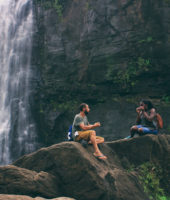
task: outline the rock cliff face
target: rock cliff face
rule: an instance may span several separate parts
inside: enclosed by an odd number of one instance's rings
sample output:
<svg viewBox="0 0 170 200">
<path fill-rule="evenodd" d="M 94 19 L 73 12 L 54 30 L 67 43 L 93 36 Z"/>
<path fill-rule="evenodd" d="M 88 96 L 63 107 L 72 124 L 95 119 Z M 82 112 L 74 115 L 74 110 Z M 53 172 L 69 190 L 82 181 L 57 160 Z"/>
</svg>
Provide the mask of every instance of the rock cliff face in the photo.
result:
<svg viewBox="0 0 170 200">
<path fill-rule="evenodd" d="M 169 0 L 134 0 L 99 0 L 95 1 L 65 0 L 34 0 L 34 10 L 35 28 L 33 46 L 33 58 L 32 63 L 36 72 L 35 77 L 32 83 L 35 89 L 34 95 L 33 112 L 38 125 L 38 130 L 44 143 L 50 143 L 56 138 L 60 139 L 67 126 L 72 122 L 74 105 L 78 105 L 81 101 L 101 106 L 105 109 L 105 104 L 106 100 L 112 100 L 114 95 L 137 95 L 161 98 L 170 94 L 169 85 L 169 77 L 170 73 L 169 66 L 170 62 L 169 58 L 170 48 L 170 5 Z"/>
<path fill-rule="evenodd" d="M 151 0 L 147 1 L 141 0 L 137 1 L 127 0 L 107 0 L 104 2 L 100 0 L 94 1 L 41 1 L 35 0 L 35 12 L 36 24 L 38 33 L 35 38 L 35 44 L 37 48 L 35 52 L 36 56 L 36 63 L 40 68 L 41 77 L 43 81 L 43 87 L 44 91 L 51 95 L 57 96 L 58 101 L 63 99 L 63 94 L 66 99 L 75 95 L 87 99 L 94 99 L 99 96 L 117 93 L 125 93 L 129 91 L 134 94 L 149 93 L 149 95 L 165 94 L 169 89 L 167 85 L 169 73 L 169 55 L 170 51 L 169 41 L 170 33 L 169 31 L 170 9 L 168 1 Z"/>
<path fill-rule="evenodd" d="M 0 193 L 20 195 L 27 195 L 33 197 L 38 196 L 44 198 L 55 198 L 59 196 L 69 196 L 78 200 L 132 200 L 136 199 L 141 200 L 148 200 L 150 195 L 155 199 L 155 195 L 170 195 L 169 191 L 170 177 L 169 165 L 170 145 L 170 135 L 164 135 L 154 136 L 148 135 L 146 136 L 125 140 L 120 140 L 103 144 L 100 147 L 103 153 L 107 155 L 108 160 L 104 161 L 100 160 L 93 156 L 92 152 L 93 152 L 92 146 L 89 145 L 87 149 L 81 146 L 81 144 L 74 142 L 65 142 L 51 146 L 47 148 L 43 148 L 31 154 L 22 157 L 11 165 L 3 167 L 0 167 L 0 186 Z M 153 189 L 151 191 L 147 189 L 148 185 L 143 185 L 141 178 L 147 176 L 150 172 L 153 176 L 150 180 L 151 185 L 148 187 Z M 146 171 L 144 174 L 141 170 L 148 165 L 152 163 L 151 172 Z M 151 182 L 158 174 L 159 180 L 156 179 L 156 183 Z M 157 175 L 156 172 L 159 169 L 161 169 Z"/>
</svg>

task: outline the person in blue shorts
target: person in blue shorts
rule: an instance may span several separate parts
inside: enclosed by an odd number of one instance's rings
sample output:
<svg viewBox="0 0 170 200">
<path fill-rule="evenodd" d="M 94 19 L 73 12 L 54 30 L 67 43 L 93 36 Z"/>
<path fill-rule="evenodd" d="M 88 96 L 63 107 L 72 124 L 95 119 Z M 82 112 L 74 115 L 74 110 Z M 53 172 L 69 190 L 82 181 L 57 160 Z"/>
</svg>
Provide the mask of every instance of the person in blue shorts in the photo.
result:
<svg viewBox="0 0 170 200">
<path fill-rule="evenodd" d="M 153 105 L 151 101 L 147 100 L 143 100 L 140 102 L 140 106 L 136 108 L 137 115 L 136 124 L 137 125 L 132 126 L 131 129 L 131 137 L 133 137 L 136 133 L 140 135 L 151 134 L 158 134 L 158 128 L 156 114 L 156 110 Z"/>
</svg>

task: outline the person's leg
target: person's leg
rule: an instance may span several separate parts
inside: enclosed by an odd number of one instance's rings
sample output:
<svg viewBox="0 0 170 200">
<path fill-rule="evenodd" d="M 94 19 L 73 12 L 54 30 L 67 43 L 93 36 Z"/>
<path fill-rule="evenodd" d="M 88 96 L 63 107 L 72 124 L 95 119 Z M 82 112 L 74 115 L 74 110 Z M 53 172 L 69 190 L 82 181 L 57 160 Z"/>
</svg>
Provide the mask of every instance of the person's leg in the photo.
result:
<svg viewBox="0 0 170 200">
<path fill-rule="evenodd" d="M 82 140 L 86 140 L 87 142 L 90 141 L 90 137 L 91 133 L 93 130 L 88 130 L 86 131 L 78 131 L 78 135 L 75 140 L 77 142 L 81 141 Z"/>
<path fill-rule="evenodd" d="M 141 136 L 147 133 L 144 133 L 144 127 L 140 128 L 138 130 L 139 135 Z"/>
<path fill-rule="evenodd" d="M 139 124 L 137 132 L 140 136 L 151 133 L 152 131 L 148 128 L 144 126 L 140 126 Z"/>
<path fill-rule="evenodd" d="M 131 135 L 131 137 L 134 137 L 135 133 L 139 132 L 138 131 L 138 128 L 139 124 L 138 126 L 136 125 L 134 126 L 132 126 L 130 131 Z"/>
<path fill-rule="evenodd" d="M 96 136 L 96 140 L 97 144 L 105 143 L 104 142 L 104 138 L 99 136 Z"/>
<path fill-rule="evenodd" d="M 102 154 L 98 147 L 98 145 L 96 139 L 96 132 L 94 131 L 91 132 L 90 140 L 93 145 L 95 153 L 94 151 L 94 155 L 100 159 L 107 159 L 107 157 Z"/>
<path fill-rule="evenodd" d="M 153 130 L 147 127 L 146 127 L 142 126 L 144 127 L 138 129 L 140 136 L 148 134 L 158 134 L 158 130 L 155 129 Z"/>
<path fill-rule="evenodd" d="M 83 139 L 90 142 L 93 146 L 94 150 L 94 156 L 98 157 L 100 159 L 107 159 L 107 157 L 102 154 L 98 147 L 97 141 L 96 138 L 96 132 L 93 130 L 88 130 L 86 131 L 78 131 L 78 134 L 80 135 L 77 136 L 75 141 L 79 142 L 80 141 Z M 101 143 L 101 140 L 100 141 Z"/>
<path fill-rule="evenodd" d="M 104 138 L 99 136 L 96 136 L 96 140 L 97 144 L 105 143 L 104 142 Z M 88 144 L 92 144 L 90 140 L 88 143 Z"/>
</svg>

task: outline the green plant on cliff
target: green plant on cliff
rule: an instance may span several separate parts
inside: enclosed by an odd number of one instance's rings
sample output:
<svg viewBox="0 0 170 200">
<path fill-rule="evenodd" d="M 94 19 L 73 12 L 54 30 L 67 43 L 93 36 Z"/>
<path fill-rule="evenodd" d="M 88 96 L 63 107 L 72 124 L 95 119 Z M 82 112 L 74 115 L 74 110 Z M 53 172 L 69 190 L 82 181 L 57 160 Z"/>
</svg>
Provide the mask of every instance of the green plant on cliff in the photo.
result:
<svg viewBox="0 0 170 200">
<path fill-rule="evenodd" d="M 149 43 L 153 42 L 153 38 L 150 36 L 149 36 L 145 39 L 143 39 L 138 42 L 140 43 Z"/>
<path fill-rule="evenodd" d="M 140 75 L 141 73 L 149 71 L 150 65 L 151 67 L 151 63 L 150 59 L 145 59 L 141 57 L 138 57 L 137 59 L 128 63 L 126 68 L 118 70 L 117 74 L 115 74 L 113 78 L 113 82 L 117 84 L 120 84 L 122 88 L 126 89 L 127 91 L 131 88 L 136 85 L 137 81 L 136 77 Z"/>
<path fill-rule="evenodd" d="M 139 168 L 139 174 L 140 174 L 139 178 L 143 186 L 144 190 L 145 193 L 149 195 L 150 200 L 169 200 L 170 198 L 165 196 L 164 190 L 160 187 L 160 180 L 162 177 L 162 169 L 158 166 L 157 166 L 152 163 L 147 162 L 147 163 L 142 164 Z"/>
<path fill-rule="evenodd" d="M 52 8 L 52 1 L 50 0 L 35 0 L 35 2 L 41 5 L 44 9 L 48 9 Z"/>
<path fill-rule="evenodd" d="M 55 9 L 55 10 L 57 13 L 60 19 L 61 17 L 62 19 L 63 13 L 63 7 L 59 1 L 60 0 L 36 0 L 37 3 L 40 3 L 43 8 L 47 10 L 50 9 Z"/>
<path fill-rule="evenodd" d="M 63 8 L 61 4 L 60 5 L 59 0 L 55 0 L 53 6 L 55 9 L 60 19 L 61 18 L 62 18 L 63 13 L 62 12 Z"/>
<path fill-rule="evenodd" d="M 128 166 L 126 170 L 128 171 L 126 172 L 130 172 L 129 173 L 134 171 L 135 170 L 135 166 L 136 165 L 132 164 Z"/>
<path fill-rule="evenodd" d="M 68 101 L 61 103 L 62 102 L 53 104 L 54 105 L 53 108 L 54 106 L 54 110 L 57 109 L 58 109 L 62 111 L 71 111 L 72 112 L 76 110 L 79 104 L 78 103 L 76 100 L 71 100 L 73 101 Z"/>
<path fill-rule="evenodd" d="M 170 96 L 166 95 L 165 94 L 162 98 L 162 102 L 163 101 L 168 104 L 170 103 Z"/>
</svg>

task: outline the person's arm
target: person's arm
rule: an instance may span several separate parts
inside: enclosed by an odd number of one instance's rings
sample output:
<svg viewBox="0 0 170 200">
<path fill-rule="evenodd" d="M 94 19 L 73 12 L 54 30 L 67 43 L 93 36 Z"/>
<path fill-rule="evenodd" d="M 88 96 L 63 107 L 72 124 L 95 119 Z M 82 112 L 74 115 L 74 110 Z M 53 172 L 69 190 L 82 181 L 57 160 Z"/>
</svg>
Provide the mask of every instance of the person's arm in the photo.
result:
<svg viewBox="0 0 170 200">
<path fill-rule="evenodd" d="M 141 122 L 141 118 L 140 115 L 137 115 L 136 122 L 138 124 L 142 123 Z"/>
<path fill-rule="evenodd" d="M 82 123 L 79 125 L 82 130 L 89 130 L 100 126 L 100 123 L 98 122 L 94 123 L 93 125 L 89 124 L 88 125 L 84 125 L 84 123 Z"/>
<path fill-rule="evenodd" d="M 138 107 L 136 109 L 137 114 L 136 123 L 139 124 L 141 123 L 141 113 L 144 109 L 144 107 L 142 106 Z"/>
<path fill-rule="evenodd" d="M 156 112 L 154 108 L 152 108 L 150 112 L 150 115 L 147 114 L 147 112 L 143 111 L 143 114 L 145 118 L 149 121 L 152 121 L 156 115 Z"/>
</svg>

